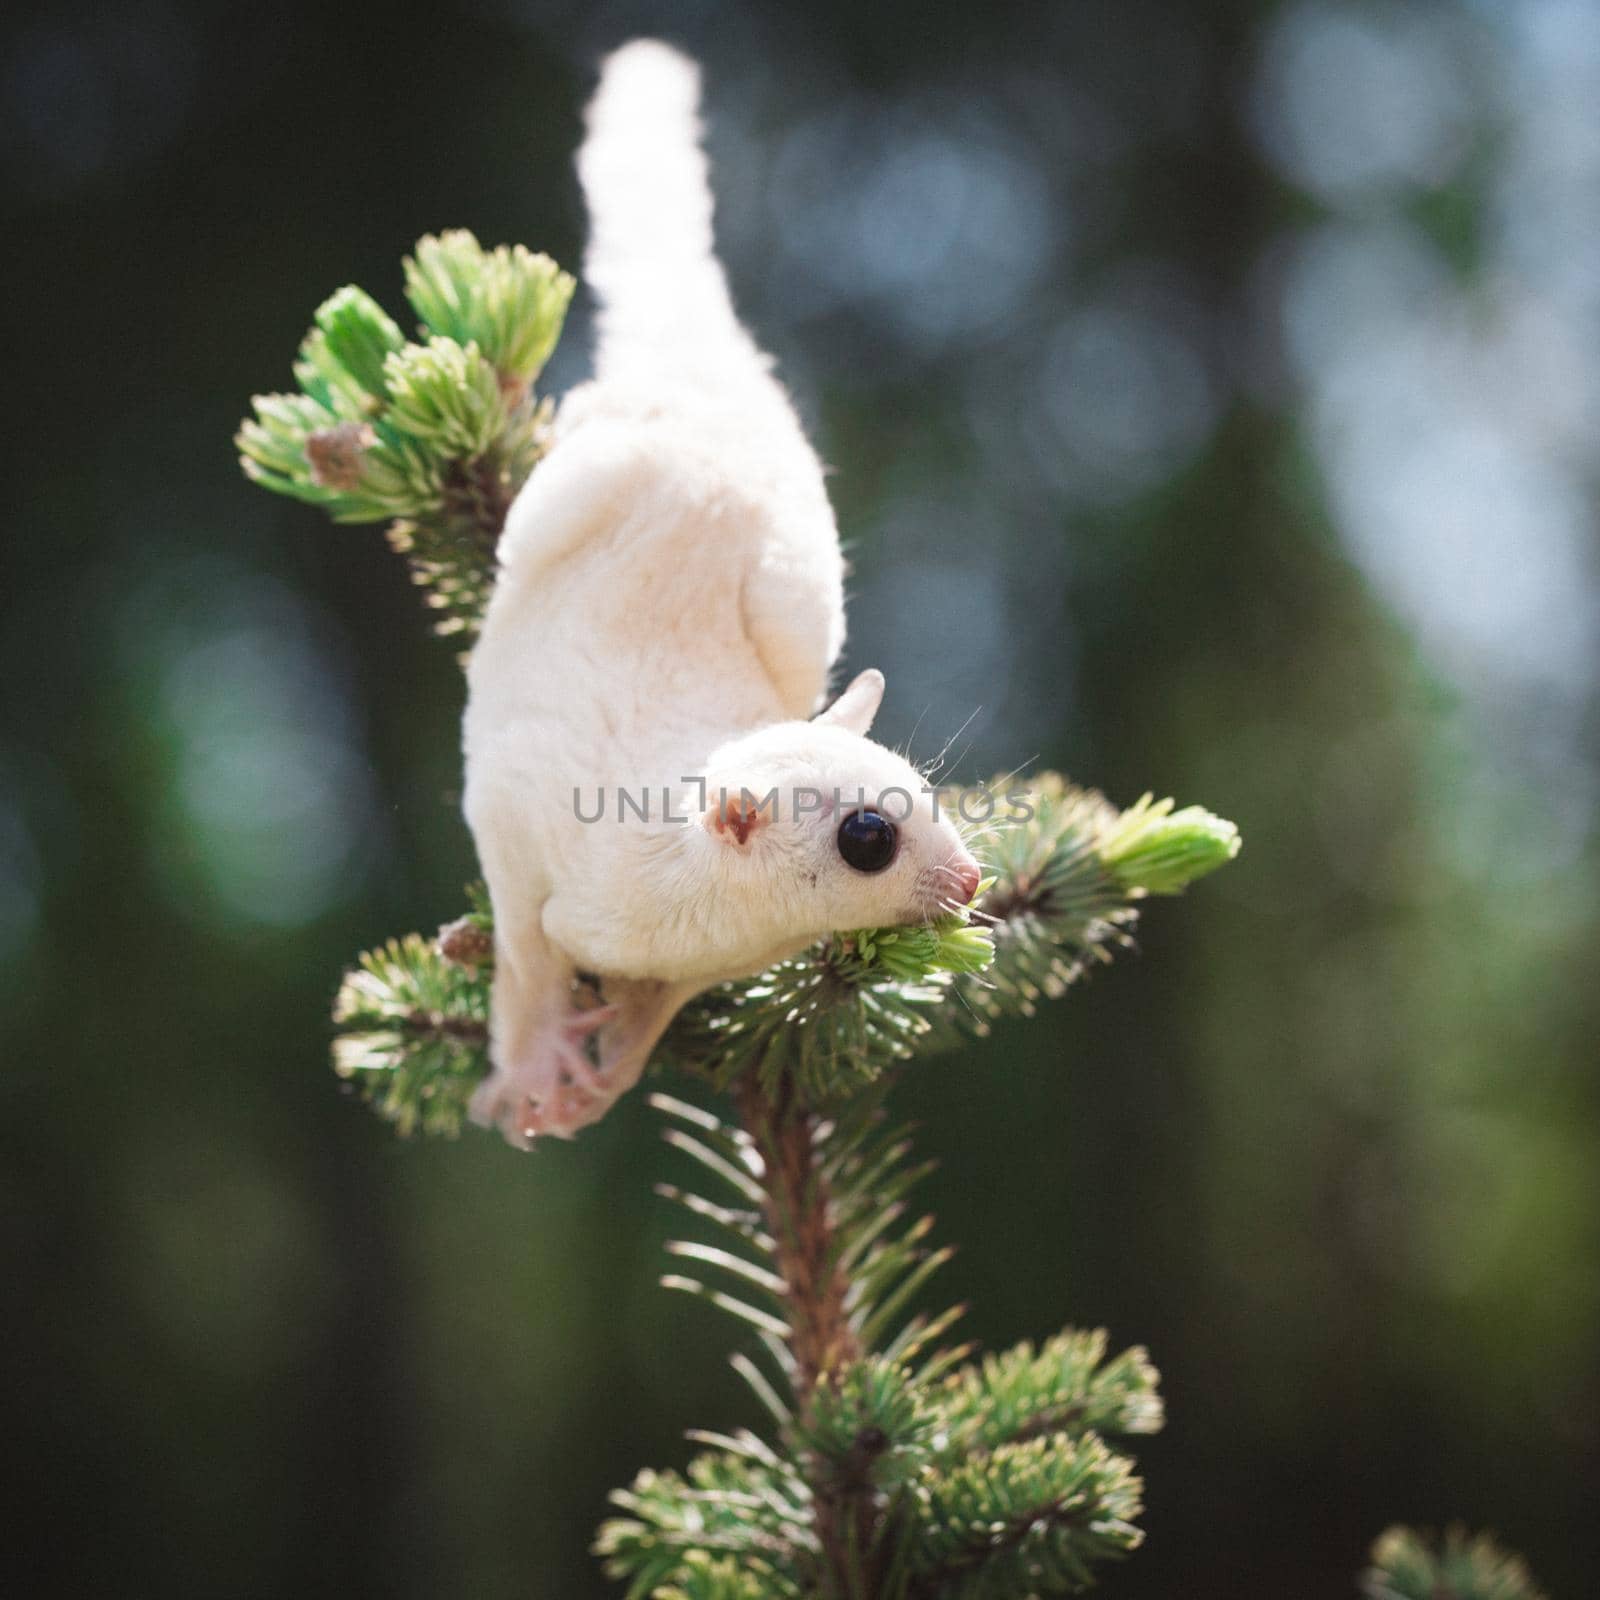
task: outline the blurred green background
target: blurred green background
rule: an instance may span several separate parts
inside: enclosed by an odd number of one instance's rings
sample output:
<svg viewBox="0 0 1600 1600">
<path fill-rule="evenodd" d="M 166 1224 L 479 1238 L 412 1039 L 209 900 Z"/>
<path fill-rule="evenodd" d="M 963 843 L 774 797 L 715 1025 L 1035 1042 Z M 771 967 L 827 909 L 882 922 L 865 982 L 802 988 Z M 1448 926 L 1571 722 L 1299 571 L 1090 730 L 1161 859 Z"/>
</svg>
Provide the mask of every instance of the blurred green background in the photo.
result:
<svg viewBox="0 0 1600 1600">
<path fill-rule="evenodd" d="M 458 224 L 580 264 L 581 223 L 570 159 L 597 55 L 637 31 L 664 32 L 705 57 L 724 249 L 740 306 L 781 361 L 827 457 L 856 568 L 850 663 L 888 671 L 887 735 L 930 757 L 959 728 L 957 778 L 1033 760 L 1132 800 L 1148 786 L 1236 819 L 1245 853 L 1180 904 L 1156 906 L 1129 957 L 1035 1022 L 915 1071 L 898 1095 L 943 1165 L 927 1194 L 961 1251 L 942 1289 L 974 1304 L 967 1331 L 995 1345 L 1076 1320 L 1149 1345 L 1164 1373 L 1172 1424 L 1146 1451 L 1149 1545 L 1105 1585 L 1116 1595 L 1346 1595 L 1368 1539 L 1391 1519 L 1490 1523 L 1566 1595 L 1592 1591 L 1600 1478 L 1597 457 L 1600 426 L 1600 8 L 1585 0 L 1257 5 L 1115 0 L 1020 7 L 537 3 L 384 8 L 134 2 L 10 8 L 0 49 L 9 471 L 0 662 L 0 1002 L 9 1550 L 35 1593 L 563 1596 L 608 1592 L 586 1550 L 609 1487 L 686 1456 L 683 1427 L 755 1421 L 714 1314 L 653 1287 L 669 1217 L 650 1184 L 673 1167 L 640 1094 L 575 1145 L 520 1159 L 491 1138 L 404 1145 L 338 1088 L 326 1065 L 328 999 L 357 948 L 455 915 L 474 863 L 456 807 L 461 679 L 380 539 L 246 487 L 229 442 L 251 391 L 288 386 L 291 352 L 320 297 L 355 280 L 399 311 L 399 258 L 421 232 Z M 580 301 L 548 383 L 583 376 L 588 310 Z"/>
</svg>

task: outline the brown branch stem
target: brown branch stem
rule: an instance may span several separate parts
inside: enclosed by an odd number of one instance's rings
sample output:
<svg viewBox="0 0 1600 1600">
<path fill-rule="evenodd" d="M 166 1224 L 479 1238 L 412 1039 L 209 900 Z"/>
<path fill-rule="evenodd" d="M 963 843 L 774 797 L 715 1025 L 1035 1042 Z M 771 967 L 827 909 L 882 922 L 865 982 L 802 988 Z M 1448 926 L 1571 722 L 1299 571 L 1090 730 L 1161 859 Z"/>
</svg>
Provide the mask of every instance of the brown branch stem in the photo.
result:
<svg viewBox="0 0 1600 1600">
<path fill-rule="evenodd" d="M 443 489 L 445 514 L 455 527 L 464 531 L 479 561 L 492 570 L 494 554 L 514 492 L 504 479 L 498 462 L 492 454 L 471 462 L 451 462 L 446 472 Z"/>
<path fill-rule="evenodd" d="M 488 1024 L 475 1019 L 453 1016 L 439 1011 L 413 1010 L 396 1019 L 402 1030 L 415 1035 L 456 1039 L 468 1043 L 488 1043 Z"/>
<path fill-rule="evenodd" d="M 771 1090 L 762 1085 L 759 1071 L 747 1072 L 734 1090 L 739 1116 L 763 1163 L 764 1217 L 774 1241 L 792 1335 L 795 1416 L 805 1419 L 819 1386 L 840 1369 L 862 1358 L 863 1350 L 848 1313 L 849 1278 L 837 1265 L 835 1206 L 819 1151 L 819 1115 L 804 1101 L 787 1075 Z M 824 1592 L 838 1600 L 866 1600 L 874 1591 L 865 1568 L 871 1558 L 878 1513 L 873 1488 L 867 1476 L 841 1483 L 836 1473 L 811 1460 L 804 1469 L 815 1507 L 815 1527 L 822 1554 Z"/>
</svg>

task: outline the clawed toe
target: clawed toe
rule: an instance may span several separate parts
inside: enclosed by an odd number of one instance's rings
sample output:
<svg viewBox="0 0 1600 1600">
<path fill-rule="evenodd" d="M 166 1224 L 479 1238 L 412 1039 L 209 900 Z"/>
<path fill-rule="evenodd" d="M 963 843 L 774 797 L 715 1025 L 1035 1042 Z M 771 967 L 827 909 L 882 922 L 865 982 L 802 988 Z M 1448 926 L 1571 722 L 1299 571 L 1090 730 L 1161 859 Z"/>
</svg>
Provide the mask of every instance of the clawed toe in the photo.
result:
<svg viewBox="0 0 1600 1600">
<path fill-rule="evenodd" d="M 601 1095 L 606 1090 L 602 1070 L 591 1061 L 586 1048 L 588 1038 L 616 1017 L 617 1009 L 613 1005 L 570 1015 L 565 1021 L 555 1043 L 555 1049 L 568 1083 Z"/>
<path fill-rule="evenodd" d="M 604 1004 L 582 1010 L 573 1010 L 564 1020 L 563 1027 L 566 1033 L 576 1039 L 582 1039 L 614 1020 L 620 1013 L 620 1008 L 614 1004 Z"/>
<path fill-rule="evenodd" d="M 531 1124 L 529 1114 L 535 1110 L 530 1096 L 518 1094 L 508 1077 L 495 1070 L 475 1090 L 468 1105 L 468 1117 L 476 1124 L 485 1128 L 498 1127 L 508 1142 L 518 1148 L 531 1149 L 533 1136 L 542 1129 Z"/>
<path fill-rule="evenodd" d="M 614 1098 L 604 1071 L 589 1058 L 587 1041 L 618 1016 L 618 1007 L 606 1005 L 566 1013 L 552 1027 L 542 1028 L 521 1057 L 495 1071 L 474 1093 L 469 1114 L 482 1126 L 498 1126 L 510 1144 L 526 1150 L 540 1136 L 570 1138 L 576 1130 L 599 1119 Z"/>
<path fill-rule="evenodd" d="M 492 1054 L 497 1069 L 472 1100 L 472 1115 L 481 1124 L 500 1127 L 510 1144 L 527 1149 L 541 1136 L 569 1137 L 600 1118 L 638 1080 L 663 1029 L 694 988 L 645 980 L 611 980 L 606 987 L 613 1001 L 582 1010 L 572 1006 L 569 983 L 558 1006 L 553 999 L 517 1015 L 501 1005 L 492 1030 Z M 590 1055 L 590 1040 L 596 1040 L 597 1063 Z"/>
</svg>

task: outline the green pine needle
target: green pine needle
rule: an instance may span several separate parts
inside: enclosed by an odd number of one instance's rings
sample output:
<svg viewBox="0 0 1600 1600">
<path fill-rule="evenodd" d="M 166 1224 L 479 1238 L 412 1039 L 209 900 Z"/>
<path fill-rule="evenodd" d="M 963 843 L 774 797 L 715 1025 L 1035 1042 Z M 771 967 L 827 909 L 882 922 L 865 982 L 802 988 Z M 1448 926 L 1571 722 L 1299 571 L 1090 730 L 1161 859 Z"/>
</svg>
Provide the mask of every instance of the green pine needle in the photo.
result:
<svg viewBox="0 0 1600 1600">
<path fill-rule="evenodd" d="M 1152 894 L 1176 894 L 1195 880 L 1224 865 L 1238 853 L 1240 841 L 1236 826 L 1195 805 L 1175 812 L 1171 798 L 1155 802 L 1149 792 L 1123 814 L 1114 828 L 1102 839 L 1099 850 L 1101 860 L 1124 889 Z"/>
<path fill-rule="evenodd" d="M 314 314 L 314 326 L 302 346 L 295 373 L 305 391 L 342 416 L 352 420 L 367 420 L 382 413 L 386 396 L 385 367 L 387 357 L 404 347 L 402 332 L 375 301 L 357 286 L 344 286 L 327 299 Z"/>
<path fill-rule="evenodd" d="M 415 934 L 363 954 L 358 967 L 346 975 L 335 1003 L 334 1020 L 341 1031 L 334 1043 L 334 1067 L 340 1077 L 355 1083 L 377 1111 L 402 1133 L 456 1134 L 461 1129 L 471 1088 L 487 1068 L 488 992 L 470 968 L 449 960 Z"/>
<path fill-rule="evenodd" d="M 609 1575 L 628 1581 L 628 1600 L 678 1592 L 742 1600 L 749 1596 L 778 1600 L 801 1594 L 798 1577 L 816 1547 L 810 1521 L 810 1495 L 794 1468 L 768 1451 L 746 1447 L 711 1451 L 694 1458 L 685 1474 L 645 1470 L 611 1500 L 626 1514 L 605 1523 L 595 1545 Z M 702 1587 L 712 1580 L 732 1587 Z"/>
<path fill-rule="evenodd" d="M 1142 1485 L 1129 1462 L 1091 1433 L 1076 1442 L 1056 1436 L 1003 1445 L 985 1456 L 958 1462 L 931 1483 L 915 1558 L 923 1592 L 951 1600 L 1001 1600 L 1073 1594 L 1091 1584 L 1095 1564 L 1128 1554 L 1143 1541 L 1135 1521 L 1141 1512 Z"/>
<path fill-rule="evenodd" d="M 882 975 L 907 984 L 923 984 L 939 974 L 972 974 L 984 971 L 994 960 L 994 939 L 989 927 L 972 922 L 972 907 L 948 913 L 923 924 L 863 930 L 838 936 L 836 947 L 840 969 L 853 962 L 852 969 L 861 979 Z M 994 885 L 994 877 L 984 879 L 975 894 L 974 905 Z"/>
<path fill-rule="evenodd" d="M 869 1483 L 878 1492 L 894 1492 L 925 1473 L 941 1423 L 937 1412 L 926 1403 L 922 1388 L 911 1369 L 876 1356 L 830 1376 L 816 1391 L 804 1420 L 794 1428 L 794 1442 L 814 1458 L 813 1484 L 825 1488 L 836 1484 L 841 1491 Z"/>
<path fill-rule="evenodd" d="M 386 355 L 381 372 L 388 403 L 386 421 L 395 431 L 445 457 L 470 462 L 486 454 L 507 426 L 507 411 L 497 372 L 472 341 L 463 346 L 452 338 L 435 335 L 425 346 L 407 345 Z"/>
<path fill-rule="evenodd" d="M 1107 1336 L 1103 1329 L 1090 1332 L 1066 1331 L 1037 1349 L 1026 1342 L 1003 1354 L 986 1356 L 981 1363 L 966 1367 L 946 1378 L 941 1403 L 951 1451 L 957 1454 L 994 1449 L 1000 1445 L 1061 1432 L 1076 1439 L 1091 1431 L 1103 1434 L 1154 1434 L 1163 1425 L 1163 1408 L 1157 1389 L 1158 1376 L 1143 1349 L 1134 1347 L 1106 1363 Z"/>
<path fill-rule="evenodd" d="M 560 270 L 550 258 L 519 245 L 485 251 L 470 231 L 453 230 L 419 240 L 415 255 L 404 260 L 405 294 L 424 327 L 463 346 L 475 345 L 498 372 L 509 391 L 523 390 L 535 380 L 556 345 L 575 286 L 574 278 Z"/>
</svg>

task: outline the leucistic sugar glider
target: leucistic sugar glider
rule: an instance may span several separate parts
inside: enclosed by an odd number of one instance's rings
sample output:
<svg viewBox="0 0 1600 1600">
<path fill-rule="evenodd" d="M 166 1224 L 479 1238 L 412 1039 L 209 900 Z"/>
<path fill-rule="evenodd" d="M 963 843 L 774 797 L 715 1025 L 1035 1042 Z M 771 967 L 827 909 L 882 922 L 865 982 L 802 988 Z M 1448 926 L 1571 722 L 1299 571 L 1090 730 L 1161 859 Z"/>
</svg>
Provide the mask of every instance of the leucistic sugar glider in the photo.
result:
<svg viewBox="0 0 1600 1600">
<path fill-rule="evenodd" d="M 819 715 L 844 637 L 843 563 L 820 464 L 766 358 L 737 320 L 713 246 L 707 164 L 699 144 L 697 69 L 663 44 L 636 41 L 605 61 L 578 164 L 592 224 L 585 271 L 601 305 L 595 377 L 562 404 L 552 446 L 511 508 L 500 543 L 498 582 L 470 662 L 464 733 L 466 803 L 496 921 L 490 1074 L 473 1101 L 473 1115 L 525 1147 L 538 1135 L 572 1136 L 631 1086 L 676 1010 L 704 987 L 759 970 L 832 931 L 919 921 L 973 896 L 980 869 L 910 763 L 866 737 L 885 687 L 879 672 L 865 671 Z M 597 978 L 604 1004 L 584 1011 L 573 1004 L 577 974 Z"/>
</svg>

